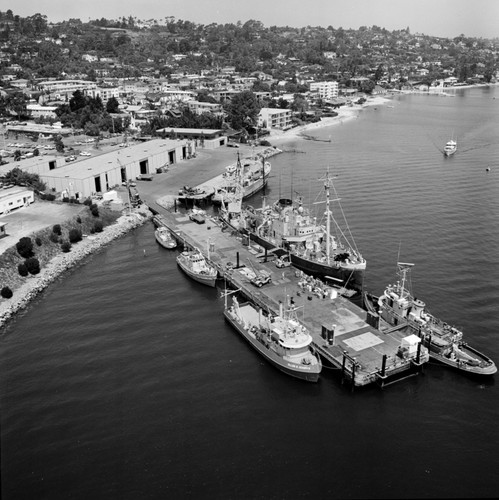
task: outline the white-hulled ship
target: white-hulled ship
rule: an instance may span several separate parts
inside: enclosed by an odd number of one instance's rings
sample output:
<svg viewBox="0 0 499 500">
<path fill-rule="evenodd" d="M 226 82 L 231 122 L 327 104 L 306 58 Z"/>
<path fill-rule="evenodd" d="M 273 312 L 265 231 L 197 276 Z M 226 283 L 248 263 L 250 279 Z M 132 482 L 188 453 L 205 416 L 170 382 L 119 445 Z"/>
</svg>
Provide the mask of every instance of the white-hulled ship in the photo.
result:
<svg viewBox="0 0 499 500">
<path fill-rule="evenodd" d="M 334 189 L 331 176 L 327 174 L 323 179 L 326 198 L 324 202 L 326 206 L 323 221 L 317 221 L 304 206 L 301 199 L 294 202 L 289 199 L 281 199 L 272 205 L 258 210 L 250 209 L 244 210 L 238 220 L 239 230 L 248 234 L 251 239 L 263 247 L 277 254 L 289 254 L 293 265 L 306 273 L 320 278 L 333 280 L 347 288 L 361 291 L 366 262 L 356 247 L 342 211 L 343 222 L 341 226 L 331 211 L 330 190 Z"/>
<path fill-rule="evenodd" d="M 200 251 L 196 249 L 191 251 L 184 251 L 178 255 L 177 262 L 180 268 L 190 277 L 197 282 L 213 287 L 215 287 L 218 272 L 216 268 L 208 262 Z"/>
<path fill-rule="evenodd" d="M 323 366 L 318 355 L 314 353 L 311 346 L 312 338 L 305 327 L 296 318 L 296 309 L 289 308 L 286 312 L 281 304 L 279 315 L 266 315 L 258 308 L 250 302 L 240 304 L 233 296 L 231 307 L 225 306 L 224 314 L 226 319 L 248 342 L 256 350 L 268 361 L 277 368 L 288 375 L 307 381 L 317 382 Z"/>
<path fill-rule="evenodd" d="M 251 196 L 264 188 L 268 181 L 271 170 L 271 164 L 265 160 L 263 156 L 257 156 L 253 158 L 245 158 L 241 161 L 238 153 L 237 161 L 235 165 L 228 166 L 221 179 L 221 184 L 215 188 L 215 192 L 211 199 L 212 203 L 218 204 L 225 203 L 229 200 L 241 196 L 243 200 Z"/>
<path fill-rule="evenodd" d="M 382 295 L 378 298 L 366 294 L 366 308 L 378 314 L 383 324 L 378 325 L 381 331 L 386 331 L 392 329 L 405 329 L 421 338 L 423 345 L 427 347 L 431 358 L 468 373 L 484 375 L 492 375 L 498 371 L 494 362 L 485 355 L 464 342 L 462 331 L 436 318 L 427 311 L 424 302 L 414 297 L 408 287 L 407 274 L 414 264 L 406 263 L 398 263 L 400 281 L 393 285 L 388 285 Z"/>
</svg>

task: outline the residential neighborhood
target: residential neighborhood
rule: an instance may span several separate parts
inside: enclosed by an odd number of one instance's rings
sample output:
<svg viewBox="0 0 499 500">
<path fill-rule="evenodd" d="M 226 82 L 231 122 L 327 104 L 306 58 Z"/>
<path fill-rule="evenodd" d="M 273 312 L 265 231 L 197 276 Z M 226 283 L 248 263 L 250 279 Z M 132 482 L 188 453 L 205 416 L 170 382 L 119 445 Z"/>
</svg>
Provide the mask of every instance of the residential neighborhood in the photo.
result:
<svg viewBox="0 0 499 500">
<path fill-rule="evenodd" d="M 258 138 L 273 129 L 283 130 L 331 115 L 338 106 L 346 105 L 366 95 L 377 95 L 389 92 L 432 92 L 450 87 L 496 82 L 499 41 L 471 38 L 463 35 L 450 39 L 415 33 L 406 28 L 391 32 L 378 26 L 362 27 L 356 30 L 330 27 L 267 27 L 255 20 L 229 25 L 201 25 L 172 18 L 141 20 L 132 17 L 115 20 L 100 19 L 83 22 L 79 18 L 53 24 L 42 13 L 23 18 L 9 10 L 0 13 L 0 114 L 5 126 L 0 154 L 4 160 L 16 154 L 9 140 L 21 131 L 52 138 L 80 132 L 96 138 L 125 133 L 131 136 L 155 136 L 161 130 L 179 128 L 222 129 L 229 138 L 237 141 Z M 16 158 L 30 153 L 19 151 Z"/>
</svg>

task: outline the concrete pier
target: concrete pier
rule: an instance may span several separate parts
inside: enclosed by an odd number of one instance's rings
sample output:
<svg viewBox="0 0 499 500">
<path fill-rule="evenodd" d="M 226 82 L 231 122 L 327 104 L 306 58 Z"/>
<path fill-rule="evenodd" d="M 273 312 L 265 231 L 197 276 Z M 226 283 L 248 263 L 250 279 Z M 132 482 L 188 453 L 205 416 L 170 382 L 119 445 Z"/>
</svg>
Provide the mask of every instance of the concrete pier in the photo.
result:
<svg viewBox="0 0 499 500">
<path fill-rule="evenodd" d="M 342 380 L 356 387 L 376 383 L 383 385 L 390 383 L 394 380 L 417 373 L 429 358 L 427 351 L 419 345 L 407 348 L 407 340 L 403 341 L 405 335 L 398 331 L 383 333 L 375 327 L 375 318 L 369 317 L 366 312 L 338 293 L 338 289 L 326 285 L 305 275 L 293 267 L 278 269 L 262 249 L 233 231 L 226 229 L 220 221 L 213 217 L 208 219 L 204 225 L 191 222 L 184 210 L 176 212 L 151 200 L 144 199 L 155 215 L 155 224 L 167 226 L 185 246 L 198 248 L 218 269 L 220 278 L 225 281 L 227 287 L 240 289 L 241 293 L 264 309 L 275 313 L 279 312 L 279 304 L 291 301 L 298 309 L 298 318 L 309 330 L 313 338 L 313 345 L 326 363 L 340 371 Z M 259 289 L 249 281 L 254 273 L 264 269 L 272 275 L 272 282 Z"/>
</svg>

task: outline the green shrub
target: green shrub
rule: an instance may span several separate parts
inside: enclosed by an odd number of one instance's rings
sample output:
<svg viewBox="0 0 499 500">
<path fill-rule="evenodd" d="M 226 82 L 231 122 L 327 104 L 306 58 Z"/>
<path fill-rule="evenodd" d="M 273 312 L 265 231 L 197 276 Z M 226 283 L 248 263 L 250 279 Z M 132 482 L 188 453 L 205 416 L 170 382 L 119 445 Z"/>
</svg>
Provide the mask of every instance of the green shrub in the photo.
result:
<svg viewBox="0 0 499 500">
<path fill-rule="evenodd" d="M 71 229 L 69 232 L 69 242 L 72 243 L 76 243 L 82 240 L 82 234 L 81 230 L 77 229 Z"/>
<path fill-rule="evenodd" d="M 28 276 L 29 273 L 27 267 L 24 263 L 20 263 L 19 265 L 18 263 L 18 271 L 20 275 L 24 277 Z"/>
<path fill-rule="evenodd" d="M 13 294 L 12 290 L 7 286 L 4 286 L 1 290 L 0 294 L 4 299 L 8 299 L 12 298 Z"/>
<path fill-rule="evenodd" d="M 57 224 L 53 226 L 53 233 L 60 236 L 62 234 L 62 230 L 60 224 Z"/>
<path fill-rule="evenodd" d="M 33 250 L 33 244 L 31 238 L 27 237 L 23 237 L 17 242 L 16 247 L 17 250 L 20 256 L 24 258 L 28 258 L 33 256 L 34 255 Z"/>
<path fill-rule="evenodd" d="M 92 198 L 87 198 L 83 201 L 83 205 L 84 204 L 90 207 L 93 203 L 91 199 Z"/>
<path fill-rule="evenodd" d="M 94 227 L 94 232 L 95 232 L 99 233 L 103 231 L 103 225 L 102 221 L 99 220 L 95 222 Z"/>
<path fill-rule="evenodd" d="M 59 238 L 57 234 L 53 232 L 52 232 L 49 237 L 50 241 L 54 242 L 52 243 L 57 243 L 59 242 Z"/>
<path fill-rule="evenodd" d="M 33 257 L 25 260 L 25 265 L 29 273 L 33 275 L 39 274 L 40 270 L 40 264 L 37 258 Z"/>
<path fill-rule="evenodd" d="M 71 249 L 71 243 L 68 241 L 64 241 L 61 245 L 61 249 L 64 253 L 68 253 Z"/>
<path fill-rule="evenodd" d="M 36 237 L 35 240 L 35 241 L 37 245 L 37 246 L 41 246 L 42 245 L 42 241 L 40 237 Z"/>
<path fill-rule="evenodd" d="M 55 196 L 55 195 L 50 193 L 45 195 L 44 199 L 48 201 L 54 201 L 56 197 Z"/>
<path fill-rule="evenodd" d="M 82 222 L 81 217 L 79 216 L 77 216 L 76 221 L 77 223 L 81 224 Z"/>
</svg>

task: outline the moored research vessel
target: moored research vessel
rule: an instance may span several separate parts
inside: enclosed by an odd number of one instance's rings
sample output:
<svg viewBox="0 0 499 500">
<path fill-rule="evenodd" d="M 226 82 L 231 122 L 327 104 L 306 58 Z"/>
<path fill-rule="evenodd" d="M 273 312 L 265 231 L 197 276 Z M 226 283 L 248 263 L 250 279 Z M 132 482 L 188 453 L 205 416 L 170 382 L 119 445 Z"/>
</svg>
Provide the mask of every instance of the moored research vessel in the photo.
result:
<svg viewBox="0 0 499 500">
<path fill-rule="evenodd" d="M 325 200 L 317 201 L 316 204 L 325 204 L 324 218 L 320 222 L 305 208 L 302 198 L 294 200 L 283 198 L 271 205 L 256 209 L 249 207 L 241 211 L 239 218 L 231 219 L 229 223 L 248 235 L 254 241 L 264 248 L 270 250 L 278 255 L 289 254 L 292 264 L 299 269 L 316 277 L 332 281 L 340 286 L 361 292 L 366 262 L 356 247 L 354 240 L 340 206 L 342 221 L 333 214 L 331 207 L 330 193 L 334 188 L 329 171 L 322 180 L 324 185 Z M 333 201 L 339 202 L 337 195 Z"/>
<path fill-rule="evenodd" d="M 408 283 L 408 273 L 414 264 L 398 262 L 398 273 L 400 280 L 396 284 L 387 286 L 379 298 L 365 293 L 366 308 L 380 316 L 381 322 L 379 326 L 381 331 L 387 331 L 395 329 L 404 329 L 420 337 L 424 346 L 428 348 L 430 357 L 456 369 L 469 373 L 481 375 L 492 375 L 498 371 L 494 362 L 485 355 L 469 345 L 464 341 L 462 331 L 436 318 L 427 311 L 425 303 L 413 296 Z"/>
<path fill-rule="evenodd" d="M 215 188 L 215 192 L 211 199 L 212 203 L 218 204 L 227 203 L 232 200 L 239 198 L 243 200 L 253 195 L 265 187 L 268 181 L 271 170 L 271 164 L 265 160 L 263 156 L 257 156 L 253 158 L 245 158 L 241 161 L 238 153 L 236 164 L 228 166 L 221 178 L 221 182 Z"/>
<path fill-rule="evenodd" d="M 317 382 L 322 368 L 320 357 L 312 350 L 311 345 L 313 340 L 307 329 L 297 320 L 296 309 L 291 306 L 285 309 L 281 302 L 278 315 L 264 314 L 262 310 L 251 302 L 239 303 L 236 297 L 232 297 L 232 305 L 227 307 L 227 293 L 224 314 L 227 321 L 247 340 L 249 344 L 274 366 L 286 374 L 306 381 Z"/>
</svg>

